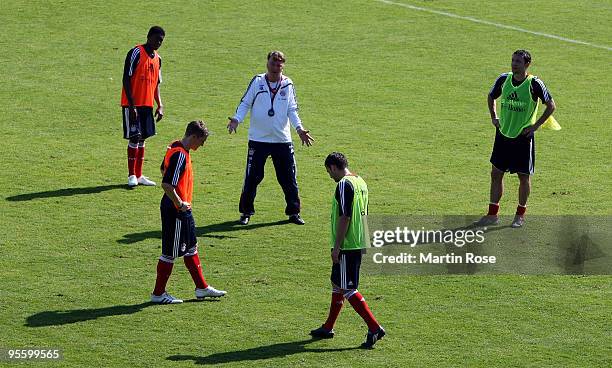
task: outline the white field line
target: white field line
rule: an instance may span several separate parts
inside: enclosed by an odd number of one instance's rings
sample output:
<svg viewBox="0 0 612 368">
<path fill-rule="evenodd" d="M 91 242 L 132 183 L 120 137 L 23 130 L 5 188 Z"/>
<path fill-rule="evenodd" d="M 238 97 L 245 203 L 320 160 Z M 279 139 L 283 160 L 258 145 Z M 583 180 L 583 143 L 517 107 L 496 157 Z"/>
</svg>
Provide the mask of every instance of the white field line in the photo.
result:
<svg viewBox="0 0 612 368">
<path fill-rule="evenodd" d="M 413 10 L 425 12 L 463 20 L 470 21 L 476 23 L 483 24 L 500 28 L 512 30 L 525 33 L 544 37 L 558 40 L 570 43 L 583 45 L 606 50 L 612 51 L 612 47 L 605 46 L 579 40 L 572 39 L 564 37 L 546 33 L 528 30 L 526 29 L 514 26 L 497 23 L 468 16 L 464 16 L 448 12 L 428 8 L 386 0 L 375 0 L 385 4 L 399 6 Z"/>
</svg>

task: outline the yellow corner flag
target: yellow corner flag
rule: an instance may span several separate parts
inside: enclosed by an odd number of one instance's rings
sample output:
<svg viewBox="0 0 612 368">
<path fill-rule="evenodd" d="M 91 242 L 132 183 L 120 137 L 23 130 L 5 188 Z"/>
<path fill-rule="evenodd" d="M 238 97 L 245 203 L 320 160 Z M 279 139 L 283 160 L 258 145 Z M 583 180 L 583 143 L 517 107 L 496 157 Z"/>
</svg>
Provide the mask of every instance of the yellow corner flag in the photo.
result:
<svg viewBox="0 0 612 368">
<path fill-rule="evenodd" d="M 551 116 L 547 118 L 547 119 L 541 127 L 546 129 L 558 131 L 559 130 L 561 130 L 561 127 L 554 117 L 551 114 Z"/>
</svg>

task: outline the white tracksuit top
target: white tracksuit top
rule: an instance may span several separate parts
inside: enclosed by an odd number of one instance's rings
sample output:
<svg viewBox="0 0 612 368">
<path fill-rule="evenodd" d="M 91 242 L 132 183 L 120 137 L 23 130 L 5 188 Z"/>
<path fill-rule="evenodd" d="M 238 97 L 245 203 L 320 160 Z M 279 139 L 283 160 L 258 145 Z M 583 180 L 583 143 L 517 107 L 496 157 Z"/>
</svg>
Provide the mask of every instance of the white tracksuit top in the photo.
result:
<svg viewBox="0 0 612 368">
<path fill-rule="evenodd" d="M 268 111 L 272 108 L 271 99 L 272 95 L 266 82 L 265 73 L 256 75 L 249 84 L 236 110 L 234 118 L 242 124 L 249 110 L 251 110 L 249 132 L 248 136 L 249 140 L 261 142 L 274 143 L 287 143 L 292 141 L 289 123 L 296 129 L 302 129 L 301 121 L 298 112 L 298 105 L 293 83 L 291 79 L 283 75 L 281 82 L 280 89 L 276 94 L 273 105 L 274 116 L 269 116 Z"/>
</svg>

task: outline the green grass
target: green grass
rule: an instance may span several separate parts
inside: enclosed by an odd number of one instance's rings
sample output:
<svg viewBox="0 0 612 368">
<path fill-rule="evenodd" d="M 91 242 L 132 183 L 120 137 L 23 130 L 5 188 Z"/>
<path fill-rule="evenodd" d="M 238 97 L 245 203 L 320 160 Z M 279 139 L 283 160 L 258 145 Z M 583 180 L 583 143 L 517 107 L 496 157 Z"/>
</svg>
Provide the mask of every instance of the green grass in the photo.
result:
<svg viewBox="0 0 612 368">
<path fill-rule="evenodd" d="M 1 3 L 1 121 L 3 198 L 1 202 L 0 348 L 39 346 L 63 348 L 66 358 L 55 366 L 190 366 L 195 363 L 260 367 L 280 366 L 599 367 L 611 365 L 611 278 L 607 276 L 363 276 L 361 290 L 389 334 L 374 351 L 354 350 L 365 334 L 365 326 L 349 307 L 340 316 L 335 340 L 305 343 L 307 332 L 326 317 L 329 300 L 328 211 L 334 185 L 321 165 L 324 158 L 333 149 L 347 153 L 353 167 L 369 184 L 371 213 L 402 215 L 480 214 L 488 200 L 488 162 L 493 136 L 484 99 L 496 75 L 508 69 L 512 50 L 525 47 L 533 52 L 532 72 L 545 80 L 559 108 L 555 115 L 564 129 L 558 132 L 542 131 L 537 134 L 538 155 L 529 213 L 541 215 L 611 215 L 610 52 L 370 1 L 248 1 L 99 2 L 6 0 Z M 167 115 L 158 126 L 158 135 L 148 141 L 145 172 L 155 179 L 167 143 L 181 135 L 187 121 L 203 117 L 215 133 L 203 149 L 192 155 L 196 174 L 194 209 L 207 281 L 230 292 L 223 301 L 169 306 L 146 306 L 155 276 L 155 264 L 160 251 L 159 187 L 124 190 L 126 143 L 121 137 L 119 101 L 123 60 L 128 49 L 143 40 L 150 25 L 161 24 L 168 32 L 162 49 L 164 80 L 162 93 Z M 311 148 L 297 147 L 298 173 L 306 227 L 273 224 L 284 218 L 282 196 L 269 162 L 256 202 L 257 214 L 248 230 L 227 225 L 237 218 L 237 203 L 242 184 L 247 140 L 244 125 L 234 137 L 225 134 L 226 117 L 232 113 L 251 76 L 263 71 L 266 52 L 281 48 L 288 56 L 286 72 L 296 83 L 302 118 L 318 142 Z M 415 1 L 409 3 L 610 46 L 611 2 L 557 0 L 544 2 L 514 1 L 510 10 L 482 1 Z M 186 270 L 177 262 L 168 290 L 180 297 L 190 298 L 193 286 Z M 516 202 L 517 179 L 508 177 L 501 211 L 510 215 Z"/>
</svg>

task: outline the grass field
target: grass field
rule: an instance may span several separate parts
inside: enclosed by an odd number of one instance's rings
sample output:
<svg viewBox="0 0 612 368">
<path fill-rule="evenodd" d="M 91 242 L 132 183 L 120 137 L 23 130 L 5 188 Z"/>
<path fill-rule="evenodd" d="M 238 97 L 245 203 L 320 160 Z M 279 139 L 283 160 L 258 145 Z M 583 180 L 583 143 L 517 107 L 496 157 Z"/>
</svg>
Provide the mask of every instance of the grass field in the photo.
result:
<svg viewBox="0 0 612 368">
<path fill-rule="evenodd" d="M 349 306 L 340 316 L 334 340 L 310 342 L 307 332 L 325 320 L 329 304 L 329 204 L 334 185 L 323 168 L 323 158 L 334 149 L 346 153 L 353 169 L 369 182 L 371 213 L 397 215 L 478 215 L 484 211 L 488 200 L 489 156 L 494 132 L 487 116 L 486 95 L 497 74 L 508 70 L 513 50 L 527 47 L 533 54 L 532 72 L 545 81 L 559 107 L 555 115 L 563 130 L 537 132 L 538 157 L 528 214 L 549 215 L 612 215 L 610 78 L 611 51 L 425 12 L 378 1 L 109 1 L 100 2 L 3 0 L 0 11 L 2 88 L 1 127 L 2 155 L 0 237 L 2 256 L 0 271 L 0 348 L 51 347 L 63 349 L 64 359 L 53 366 L 186 367 L 194 364 L 261 367 L 609 367 L 612 363 L 612 278 L 608 276 L 364 276 L 360 289 L 389 335 L 371 351 L 357 350 L 367 328 Z M 214 133 L 205 147 L 194 154 L 195 186 L 194 210 L 207 281 L 230 292 L 222 301 L 156 307 L 147 303 L 160 250 L 159 187 L 126 190 L 126 143 L 121 137 L 120 92 L 123 61 L 128 49 L 145 40 L 146 32 L 153 23 L 164 27 L 162 98 L 167 112 L 156 137 L 148 140 L 145 173 L 156 180 L 166 144 L 181 135 L 187 122 L 202 117 Z M 270 162 L 256 201 L 257 213 L 248 227 L 234 227 L 245 162 L 247 131 L 243 125 L 236 136 L 228 136 L 224 128 L 252 75 L 264 71 L 266 52 L 279 48 L 287 54 L 286 74 L 295 81 L 302 119 L 317 141 L 313 148 L 297 147 L 298 175 L 306 227 L 284 224 L 284 202 Z M 608 1 L 515 1 L 508 5 L 479 1 L 396 1 L 611 47 L 612 2 Z M 175 296 L 192 299 L 193 285 L 182 263 L 177 263 L 167 289 Z M 514 212 L 518 180 L 508 177 L 501 205 L 505 216 Z"/>
</svg>

